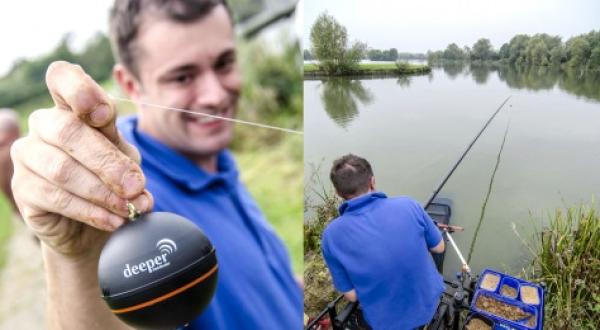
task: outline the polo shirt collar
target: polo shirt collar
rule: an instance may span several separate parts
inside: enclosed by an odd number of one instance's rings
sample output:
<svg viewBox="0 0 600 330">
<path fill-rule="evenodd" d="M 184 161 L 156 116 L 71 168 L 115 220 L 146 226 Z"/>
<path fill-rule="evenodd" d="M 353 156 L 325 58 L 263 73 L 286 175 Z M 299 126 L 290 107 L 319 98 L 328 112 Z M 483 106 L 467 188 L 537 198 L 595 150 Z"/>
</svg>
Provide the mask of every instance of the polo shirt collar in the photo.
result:
<svg viewBox="0 0 600 330">
<path fill-rule="evenodd" d="M 385 194 L 381 192 L 375 192 L 371 193 L 368 193 L 343 202 L 339 207 L 339 212 L 341 216 L 346 212 L 352 212 L 361 209 L 375 201 L 379 199 L 388 198 Z"/>
<path fill-rule="evenodd" d="M 139 148 L 142 157 L 142 161 L 154 167 L 179 185 L 193 191 L 199 191 L 211 185 L 221 183 L 226 185 L 235 186 L 238 180 L 238 170 L 234 159 L 230 152 L 226 149 L 222 150 L 218 155 L 217 164 L 218 169 L 217 173 L 210 173 L 205 171 L 193 162 L 170 147 L 157 140 L 151 136 L 142 132 L 137 129 L 138 118 L 135 116 L 125 119 L 128 123 L 125 134 L 134 140 Z"/>
</svg>

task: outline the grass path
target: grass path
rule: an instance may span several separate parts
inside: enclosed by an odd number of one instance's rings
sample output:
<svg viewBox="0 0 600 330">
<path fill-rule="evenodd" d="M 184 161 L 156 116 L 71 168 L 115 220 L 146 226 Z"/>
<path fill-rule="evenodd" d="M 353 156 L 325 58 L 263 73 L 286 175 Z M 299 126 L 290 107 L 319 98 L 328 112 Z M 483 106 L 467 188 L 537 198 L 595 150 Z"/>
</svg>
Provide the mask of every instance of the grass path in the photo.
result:
<svg viewBox="0 0 600 330">
<path fill-rule="evenodd" d="M 39 246 L 20 219 L 14 216 L 10 218 L 4 218 L 0 221 L 11 221 L 13 230 L 11 236 L 6 242 L 6 250 L 4 267 L 0 270 L 0 329 L 12 329 L 31 330 L 44 328 L 45 308 L 45 282 L 41 254 Z"/>
</svg>

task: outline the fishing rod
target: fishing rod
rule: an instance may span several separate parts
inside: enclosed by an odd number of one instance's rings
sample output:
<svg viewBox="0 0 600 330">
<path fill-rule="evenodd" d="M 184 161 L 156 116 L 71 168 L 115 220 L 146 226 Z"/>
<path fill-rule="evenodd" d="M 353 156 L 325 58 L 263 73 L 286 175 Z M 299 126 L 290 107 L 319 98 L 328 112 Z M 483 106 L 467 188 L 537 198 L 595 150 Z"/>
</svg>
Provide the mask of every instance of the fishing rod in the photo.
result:
<svg viewBox="0 0 600 330">
<path fill-rule="evenodd" d="M 490 117 L 481 129 L 471 141 L 465 150 L 450 170 L 444 177 L 441 182 L 428 198 L 423 207 L 425 209 L 430 206 L 441 190 L 466 156 L 473 146 L 496 116 L 512 96 L 508 96 Z M 466 260 L 450 234 L 452 228 L 441 228 L 445 234 L 459 258 L 462 264 L 463 271 L 471 278 L 471 270 Z"/>
<path fill-rule="evenodd" d="M 454 165 L 447 174 L 438 186 L 432 193 L 424 205 L 424 208 L 427 208 L 433 201 L 437 196 L 439 192 L 444 186 L 463 160 L 467 154 L 471 149 L 475 143 L 500 111 L 511 97 L 512 96 L 508 96 L 497 109 L 488 120 L 478 133 L 473 139 Z"/>
</svg>

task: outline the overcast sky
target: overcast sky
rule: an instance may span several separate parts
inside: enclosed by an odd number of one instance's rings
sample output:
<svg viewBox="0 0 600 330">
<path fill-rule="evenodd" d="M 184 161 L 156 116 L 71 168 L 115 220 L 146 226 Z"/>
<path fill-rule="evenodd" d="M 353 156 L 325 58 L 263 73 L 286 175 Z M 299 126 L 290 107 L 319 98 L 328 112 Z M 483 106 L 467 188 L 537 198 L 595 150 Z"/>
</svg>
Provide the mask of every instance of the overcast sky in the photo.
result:
<svg viewBox="0 0 600 330">
<path fill-rule="evenodd" d="M 417 0 L 413 1 L 389 0 L 303 0 L 304 14 L 303 42 L 308 45 L 310 28 L 319 14 L 326 10 L 347 28 L 351 40 L 361 40 L 376 48 L 396 48 L 401 51 L 420 52 L 445 48 L 450 42 L 471 46 L 479 37 L 487 37 L 497 49 L 517 33 L 536 33 L 543 32 L 562 36 L 564 41 L 571 36 L 600 29 L 600 0 L 493 0 Z M 17 58 L 31 58 L 47 52 L 55 46 L 66 32 L 73 33 L 72 45 L 78 51 L 92 35 L 98 31 L 106 32 L 107 27 L 108 11 L 113 0 L 96 0 L 92 1 L 60 0 L 44 1 L 20 0 L 16 1 L 3 1 L 0 5 L 0 75 L 4 74 Z"/>
<path fill-rule="evenodd" d="M 98 31 L 106 32 L 108 24 L 108 12 L 113 0 L 98 0 L 88 1 L 66 0 L 39 1 L 27 0 L 18 0 L 16 1 L 3 1 L 0 5 L 0 43 L 1 47 L 0 54 L 0 75 L 4 74 L 9 69 L 16 59 L 25 57 L 30 58 L 46 53 L 55 47 L 65 33 L 73 32 L 72 46 L 78 50 L 82 48 L 86 41 Z"/>
<path fill-rule="evenodd" d="M 359 40 L 367 43 L 369 47 L 383 49 L 396 48 L 400 51 L 415 52 L 425 52 L 429 49 L 434 50 L 444 49 L 448 44 L 454 42 L 461 46 L 467 45 L 472 46 L 480 37 L 488 38 L 496 49 L 516 34 L 523 33 L 527 34 L 544 33 L 561 36 L 564 42 L 572 36 L 600 29 L 600 0 L 594 0 L 428 0 L 416 0 L 412 1 L 396 0 L 304 0 L 304 25 L 303 42 L 304 48 L 309 48 L 310 30 L 318 15 L 326 10 L 347 28 L 350 40 Z"/>
</svg>

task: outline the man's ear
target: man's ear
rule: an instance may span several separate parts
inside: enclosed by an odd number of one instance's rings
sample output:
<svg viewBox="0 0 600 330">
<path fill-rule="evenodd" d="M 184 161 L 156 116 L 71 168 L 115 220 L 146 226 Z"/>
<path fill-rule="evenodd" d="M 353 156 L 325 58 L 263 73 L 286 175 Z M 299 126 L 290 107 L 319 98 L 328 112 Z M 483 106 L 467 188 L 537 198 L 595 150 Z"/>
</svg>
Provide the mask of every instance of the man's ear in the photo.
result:
<svg viewBox="0 0 600 330">
<path fill-rule="evenodd" d="M 369 189 L 372 191 L 376 191 L 376 187 L 375 178 L 373 175 L 370 179 L 370 184 Z"/>
<path fill-rule="evenodd" d="M 139 99 L 140 95 L 141 88 L 141 84 L 137 78 L 123 65 L 118 62 L 113 68 L 113 76 L 115 80 L 121 88 L 131 99 L 135 100 Z"/>
</svg>

